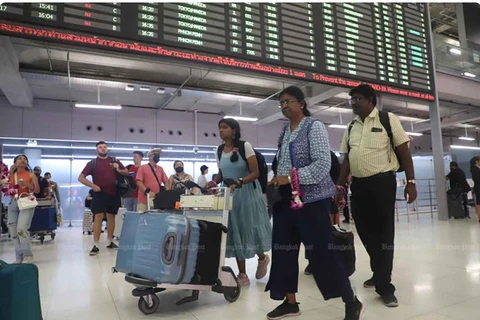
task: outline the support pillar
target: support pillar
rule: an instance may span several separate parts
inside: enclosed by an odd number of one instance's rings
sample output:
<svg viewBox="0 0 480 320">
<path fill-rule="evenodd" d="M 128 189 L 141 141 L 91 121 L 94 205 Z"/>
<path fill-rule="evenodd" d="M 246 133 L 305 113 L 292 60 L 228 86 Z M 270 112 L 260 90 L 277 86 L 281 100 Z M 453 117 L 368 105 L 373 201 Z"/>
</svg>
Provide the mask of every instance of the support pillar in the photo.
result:
<svg viewBox="0 0 480 320">
<path fill-rule="evenodd" d="M 438 214 L 438 220 L 443 221 L 448 221 L 448 213 L 445 177 L 445 167 L 443 150 L 442 133 L 440 115 L 438 93 L 437 86 L 435 85 L 435 94 L 434 92 L 435 99 L 429 106 L 431 128 L 432 148 L 433 154 L 434 174 L 436 189 L 437 208 Z M 432 67 L 434 83 L 436 84 L 435 52 L 433 41 L 431 24 L 427 23 L 430 30 L 431 42 L 431 47 L 433 58 L 433 63 Z M 430 10 L 427 5 L 427 17 L 426 21 L 430 21 Z"/>
</svg>

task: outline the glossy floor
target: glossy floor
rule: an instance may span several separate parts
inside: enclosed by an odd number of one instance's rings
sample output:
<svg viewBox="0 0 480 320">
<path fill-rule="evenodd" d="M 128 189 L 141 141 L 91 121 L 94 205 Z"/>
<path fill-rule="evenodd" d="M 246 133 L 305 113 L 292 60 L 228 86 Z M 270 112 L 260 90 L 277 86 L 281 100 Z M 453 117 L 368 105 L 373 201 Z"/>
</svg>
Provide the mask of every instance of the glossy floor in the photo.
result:
<svg viewBox="0 0 480 320">
<path fill-rule="evenodd" d="M 231 305 L 220 295 L 212 293 L 202 293 L 198 302 L 176 307 L 175 302 L 189 293 L 184 291 L 164 292 L 160 294 L 161 306 L 156 314 L 145 316 L 138 310 L 137 301 L 131 294 L 132 286 L 126 283 L 121 274 L 112 274 L 111 269 L 115 261 L 116 253 L 105 249 L 106 242 L 104 234 L 100 255 L 93 257 L 87 256 L 92 244 L 91 236 L 82 236 L 80 228 L 60 228 L 54 241 L 47 240 L 42 246 L 38 241 L 34 248 L 36 263 L 40 270 L 40 288 L 44 320 L 79 320 L 92 319 L 115 320 L 156 319 L 189 319 L 206 320 L 229 319 L 265 319 L 265 314 L 276 306 L 277 302 L 269 300 L 268 294 L 263 292 L 267 277 L 259 281 L 253 281 L 257 262 L 253 259 L 247 263 L 252 283 L 248 288 L 243 288 L 240 299 Z M 399 308 L 389 309 L 383 306 L 373 291 L 362 287 L 363 281 L 370 277 L 368 259 L 357 238 L 357 272 L 350 278 L 357 294 L 367 307 L 363 319 L 374 320 L 402 320 L 406 319 L 425 320 L 464 320 L 479 319 L 480 301 L 480 225 L 476 219 L 441 222 L 431 219 L 429 215 L 422 215 L 419 220 L 413 219 L 408 223 L 404 218 L 397 223 L 396 240 L 397 247 L 395 260 L 394 279 L 400 304 Z M 311 277 L 300 274 L 299 299 L 302 315 L 296 319 L 312 320 L 343 319 L 343 304 L 340 299 L 325 301 L 317 290 Z M 12 243 L 4 236 L 0 242 L 0 259 L 14 261 Z M 301 253 L 300 264 L 303 270 L 305 262 Z M 234 266 L 234 261 L 230 260 L 226 263 Z"/>
</svg>

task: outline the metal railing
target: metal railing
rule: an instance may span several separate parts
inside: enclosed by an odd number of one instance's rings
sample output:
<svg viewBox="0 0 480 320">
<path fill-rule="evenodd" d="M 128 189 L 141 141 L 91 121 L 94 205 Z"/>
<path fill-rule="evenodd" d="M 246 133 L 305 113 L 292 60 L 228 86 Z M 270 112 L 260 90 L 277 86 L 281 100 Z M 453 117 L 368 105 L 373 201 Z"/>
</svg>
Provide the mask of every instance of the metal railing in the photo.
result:
<svg viewBox="0 0 480 320">
<path fill-rule="evenodd" d="M 411 216 L 416 217 L 418 221 L 420 214 L 429 214 L 432 219 L 437 211 L 436 184 L 434 179 L 417 179 L 417 199 L 412 204 L 408 204 L 404 196 L 404 189 L 405 181 L 401 181 L 401 183 L 397 184 L 397 192 L 395 208 L 395 214 L 398 222 L 401 216 L 406 216 L 409 223 Z"/>
</svg>

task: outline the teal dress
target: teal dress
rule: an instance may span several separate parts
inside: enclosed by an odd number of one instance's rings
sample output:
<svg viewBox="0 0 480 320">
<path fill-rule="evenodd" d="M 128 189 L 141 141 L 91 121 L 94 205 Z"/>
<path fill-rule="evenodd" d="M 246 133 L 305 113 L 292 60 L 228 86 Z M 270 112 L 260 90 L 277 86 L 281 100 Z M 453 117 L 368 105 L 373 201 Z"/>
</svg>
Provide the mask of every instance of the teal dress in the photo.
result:
<svg viewBox="0 0 480 320">
<path fill-rule="evenodd" d="M 244 260 L 252 258 L 257 254 L 259 254 L 270 251 L 272 240 L 272 227 L 269 218 L 265 199 L 259 183 L 257 179 L 254 183 L 248 183 L 237 189 L 233 193 L 233 205 L 229 215 L 226 256 L 228 258 L 235 257 L 240 260 Z M 240 155 L 237 162 L 230 162 L 231 153 L 227 154 L 223 153 L 220 162 L 220 167 L 224 179 L 230 178 L 235 179 L 246 177 L 249 173 L 247 163 Z M 255 182 L 256 188 L 253 187 Z"/>
</svg>

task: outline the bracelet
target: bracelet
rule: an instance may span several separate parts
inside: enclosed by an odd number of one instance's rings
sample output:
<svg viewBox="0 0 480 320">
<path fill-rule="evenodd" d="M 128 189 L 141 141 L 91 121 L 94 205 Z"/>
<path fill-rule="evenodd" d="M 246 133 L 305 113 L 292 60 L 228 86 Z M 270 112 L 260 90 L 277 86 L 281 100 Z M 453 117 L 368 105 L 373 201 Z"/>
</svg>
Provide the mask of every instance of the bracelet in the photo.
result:
<svg viewBox="0 0 480 320">
<path fill-rule="evenodd" d="M 290 185 L 292 183 L 291 178 L 291 177 L 289 174 L 288 179 Z"/>
</svg>

